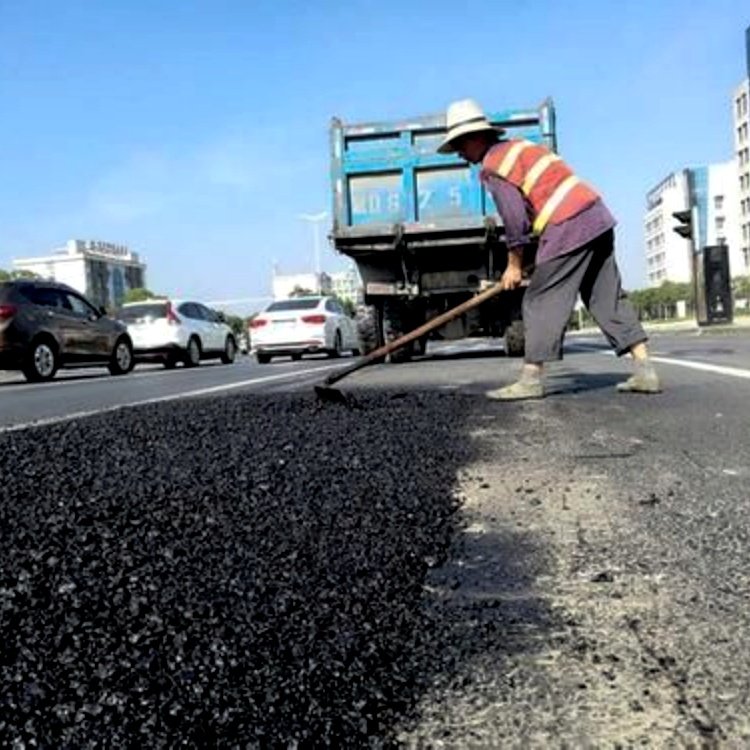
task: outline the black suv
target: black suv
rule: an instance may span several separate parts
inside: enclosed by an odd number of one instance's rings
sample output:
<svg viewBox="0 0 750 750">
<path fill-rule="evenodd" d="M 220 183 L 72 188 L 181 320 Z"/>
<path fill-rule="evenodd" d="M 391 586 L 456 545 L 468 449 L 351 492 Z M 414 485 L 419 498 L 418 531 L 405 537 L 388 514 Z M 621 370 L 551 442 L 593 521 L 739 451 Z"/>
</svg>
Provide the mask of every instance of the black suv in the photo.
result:
<svg viewBox="0 0 750 750">
<path fill-rule="evenodd" d="M 134 363 L 132 343 L 125 325 L 107 317 L 103 309 L 98 309 L 75 290 L 63 284 L 49 281 L 16 280 L 0 283 L 0 370 L 22 370 L 28 381 L 42 381 L 52 379 L 59 367 L 89 366 L 95 364 L 106 364 L 113 375 L 125 374 L 132 370 Z"/>
</svg>

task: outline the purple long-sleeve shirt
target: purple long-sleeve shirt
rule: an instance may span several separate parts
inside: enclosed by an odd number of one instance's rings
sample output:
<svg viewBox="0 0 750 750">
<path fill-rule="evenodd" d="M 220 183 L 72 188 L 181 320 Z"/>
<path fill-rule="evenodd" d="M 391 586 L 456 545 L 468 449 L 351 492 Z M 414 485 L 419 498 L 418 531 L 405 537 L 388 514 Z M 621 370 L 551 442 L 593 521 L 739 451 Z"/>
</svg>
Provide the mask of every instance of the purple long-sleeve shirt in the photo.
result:
<svg viewBox="0 0 750 750">
<path fill-rule="evenodd" d="M 587 244 L 616 225 L 616 221 L 601 199 L 597 201 L 576 215 L 558 224 L 548 224 L 540 237 L 536 257 L 536 264 L 542 263 L 571 252 Z M 504 224 L 506 243 L 509 249 L 523 247 L 532 241 L 532 208 L 519 188 L 508 181 L 494 175 L 487 175 L 482 180 L 492 196 Z"/>
</svg>

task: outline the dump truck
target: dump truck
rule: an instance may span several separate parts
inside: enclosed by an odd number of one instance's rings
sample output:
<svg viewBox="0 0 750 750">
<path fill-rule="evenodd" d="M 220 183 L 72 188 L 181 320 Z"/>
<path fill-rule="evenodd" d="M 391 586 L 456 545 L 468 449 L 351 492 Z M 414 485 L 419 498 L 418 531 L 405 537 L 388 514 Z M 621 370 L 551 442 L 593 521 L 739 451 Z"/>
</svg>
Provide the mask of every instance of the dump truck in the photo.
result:
<svg viewBox="0 0 750 750">
<path fill-rule="evenodd" d="M 454 154 L 440 155 L 436 151 L 446 132 L 444 113 L 388 122 L 347 124 L 334 117 L 330 130 L 333 219 L 331 239 L 335 249 L 355 262 L 363 283 L 366 305 L 359 321 L 363 347 L 366 352 L 415 328 L 431 318 L 465 301 L 500 278 L 508 261 L 502 223 L 492 199 L 479 180 L 479 166 L 466 164 Z M 521 308 L 524 289 L 505 293 L 441 329 L 436 335 L 445 340 L 475 336 L 505 337 L 506 353 L 520 357 L 525 349 Z M 492 111 L 487 115 L 492 123 L 505 129 L 508 137 L 520 137 L 556 150 L 555 109 L 549 98 L 536 108 Z M 425 352 L 427 341 L 419 340 L 399 353 L 400 361 Z M 534 247 L 530 247 L 524 265 L 533 262 Z"/>
</svg>

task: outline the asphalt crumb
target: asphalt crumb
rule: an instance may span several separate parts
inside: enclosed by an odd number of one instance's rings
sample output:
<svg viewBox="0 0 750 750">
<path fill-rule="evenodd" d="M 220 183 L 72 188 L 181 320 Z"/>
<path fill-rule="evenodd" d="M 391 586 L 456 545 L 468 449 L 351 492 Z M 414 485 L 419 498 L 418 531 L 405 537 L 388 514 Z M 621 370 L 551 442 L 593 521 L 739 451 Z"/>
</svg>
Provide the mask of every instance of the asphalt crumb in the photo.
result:
<svg viewBox="0 0 750 750">
<path fill-rule="evenodd" d="M 144 407 L 0 437 L 0 745 L 21 747 L 314 746 L 380 747 L 394 744 L 394 727 L 407 716 L 437 672 L 449 672 L 462 657 L 455 638 L 464 623 L 436 623 L 434 613 L 425 615 L 424 584 L 429 569 L 447 556 L 459 522 L 456 475 L 471 459 L 471 445 L 461 426 L 475 401 L 460 395 L 365 393 L 356 411 L 297 395 L 237 396 Z"/>
</svg>

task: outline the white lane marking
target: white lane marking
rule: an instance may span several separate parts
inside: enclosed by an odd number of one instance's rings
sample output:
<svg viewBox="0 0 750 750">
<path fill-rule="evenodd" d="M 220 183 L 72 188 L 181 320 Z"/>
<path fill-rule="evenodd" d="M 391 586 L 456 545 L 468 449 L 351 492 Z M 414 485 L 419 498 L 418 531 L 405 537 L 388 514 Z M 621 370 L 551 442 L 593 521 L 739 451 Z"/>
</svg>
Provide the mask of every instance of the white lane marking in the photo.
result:
<svg viewBox="0 0 750 750">
<path fill-rule="evenodd" d="M 151 404 L 173 401 L 185 398 L 191 398 L 233 390 L 251 385 L 287 379 L 304 375 L 310 375 L 328 370 L 342 368 L 347 365 L 337 364 L 273 375 L 211 387 L 204 388 L 104 407 L 98 409 L 88 410 L 7 426 L 0 426 L 0 434 L 17 431 L 33 427 L 45 426 L 124 409 Z"/>
<path fill-rule="evenodd" d="M 739 368 L 714 364 L 691 360 L 682 360 L 658 356 L 651 356 L 653 362 L 684 367 L 697 370 L 746 379 L 750 379 L 750 370 Z"/>
<path fill-rule="evenodd" d="M 436 342 L 428 347 L 427 355 L 459 354 L 486 350 L 490 354 L 498 348 L 505 347 L 501 339 L 479 339 L 459 340 L 454 343 Z"/>
<path fill-rule="evenodd" d="M 683 367 L 697 370 L 746 379 L 750 379 L 750 370 L 746 369 L 686 359 L 685 360 L 666 357 L 658 355 L 651 355 L 650 358 L 652 362 Z M 572 351 L 587 352 L 595 352 L 610 356 L 615 356 L 615 352 L 608 350 L 604 351 L 593 347 L 580 346 L 578 347 L 570 347 L 566 350 Z"/>
</svg>

